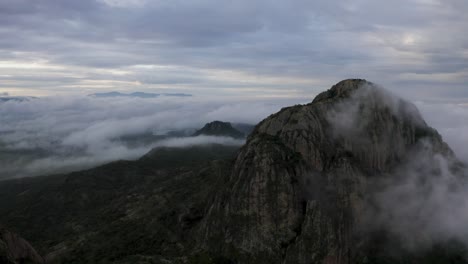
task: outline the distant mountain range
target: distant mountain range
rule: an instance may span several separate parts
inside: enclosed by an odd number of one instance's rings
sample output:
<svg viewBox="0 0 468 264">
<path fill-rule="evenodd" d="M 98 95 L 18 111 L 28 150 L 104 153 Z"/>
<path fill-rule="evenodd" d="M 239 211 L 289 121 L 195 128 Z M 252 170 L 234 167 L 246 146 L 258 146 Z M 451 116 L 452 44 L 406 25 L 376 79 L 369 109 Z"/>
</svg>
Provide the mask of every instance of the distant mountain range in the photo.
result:
<svg viewBox="0 0 468 264">
<path fill-rule="evenodd" d="M 0 96 L 0 102 L 16 101 L 17 102 L 29 101 L 30 100 L 35 99 L 38 97 L 26 96 Z"/>
<path fill-rule="evenodd" d="M 98 93 L 90 94 L 89 96 L 101 98 L 114 97 L 125 97 L 146 98 L 155 98 L 163 96 L 174 97 L 189 97 L 193 96 L 191 94 L 179 93 L 148 93 L 142 92 L 124 93 L 113 91 L 114 92 Z"/>
<path fill-rule="evenodd" d="M 142 98 L 147 98 L 170 97 L 192 97 L 192 94 L 180 93 L 150 93 L 140 92 L 124 93 L 113 91 L 114 92 L 98 93 L 90 94 L 87 96 L 98 98 L 106 98 L 119 97 Z M 13 101 L 20 102 L 29 101 L 33 99 L 37 99 L 39 97 L 29 96 L 10 96 L 4 95 L 0 97 L 0 102 L 4 102 Z"/>
</svg>

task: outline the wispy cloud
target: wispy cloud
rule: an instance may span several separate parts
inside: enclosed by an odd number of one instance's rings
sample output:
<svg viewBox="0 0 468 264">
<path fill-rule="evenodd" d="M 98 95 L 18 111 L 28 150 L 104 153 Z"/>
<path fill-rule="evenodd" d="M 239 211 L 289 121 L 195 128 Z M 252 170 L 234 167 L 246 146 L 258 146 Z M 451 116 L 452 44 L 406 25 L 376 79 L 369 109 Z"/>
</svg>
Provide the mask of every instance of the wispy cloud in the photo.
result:
<svg viewBox="0 0 468 264">
<path fill-rule="evenodd" d="M 0 173 L 9 176 L 25 176 L 84 168 L 119 159 L 136 159 L 155 146 L 182 146 L 201 143 L 240 144 L 240 141 L 222 138 L 200 137 L 171 139 L 155 143 L 157 137 L 172 131 L 201 128 L 205 123 L 215 120 L 254 124 L 285 106 L 304 101 L 290 100 L 262 100 L 252 101 L 240 100 L 220 101 L 209 99 L 185 97 L 168 97 L 146 98 L 125 97 L 99 98 L 87 96 L 64 96 L 60 97 L 47 97 L 21 101 L 7 101 L 0 104 Z M 135 144 L 128 143 L 128 138 L 133 139 Z"/>
<path fill-rule="evenodd" d="M 389 239 L 388 243 L 396 242 L 385 250 L 397 252 L 399 248 L 412 252 L 423 252 L 433 246 L 456 240 L 468 244 L 468 234 L 465 227 L 468 217 L 468 171 L 466 165 L 461 164 L 459 158 L 468 165 L 468 156 L 466 150 L 468 144 L 466 120 L 468 120 L 468 109 L 465 104 L 450 102 L 416 102 L 422 114 L 412 105 L 405 102 L 387 91 L 364 85 L 347 99 L 340 100 L 328 113 L 327 118 L 338 140 L 342 140 L 345 149 L 351 153 L 352 160 L 343 175 L 351 176 L 356 188 L 350 188 L 361 198 L 357 198 L 355 203 L 358 216 L 357 229 L 367 235 L 375 231 L 382 237 L 382 230 L 388 231 L 388 236 L 397 240 Z M 414 133 L 409 131 L 427 130 L 427 134 L 432 134 L 421 117 L 426 117 L 427 124 L 439 130 L 443 137 L 456 152 L 455 157 L 446 144 L 435 135 L 428 137 L 415 134 L 413 138 L 407 138 Z"/>
<path fill-rule="evenodd" d="M 468 164 L 468 104 L 461 102 L 424 102 L 418 101 L 416 104 L 426 120 L 430 125 L 438 129 L 443 138 L 455 152 L 459 158 L 460 158 Z"/>
</svg>

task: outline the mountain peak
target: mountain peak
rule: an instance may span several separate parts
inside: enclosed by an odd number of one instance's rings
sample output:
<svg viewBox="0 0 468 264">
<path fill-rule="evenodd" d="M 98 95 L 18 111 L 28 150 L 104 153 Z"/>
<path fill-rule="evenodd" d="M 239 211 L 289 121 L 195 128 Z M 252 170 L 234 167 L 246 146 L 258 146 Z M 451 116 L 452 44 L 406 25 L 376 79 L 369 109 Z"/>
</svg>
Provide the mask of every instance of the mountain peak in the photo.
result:
<svg viewBox="0 0 468 264">
<path fill-rule="evenodd" d="M 244 134 L 236 129 L 228 122 L 216 121 L 212 121 L 214 122 L 207 123 L 203 128 L 199 130 L 194 133 L 194 136 L 204 135 L 219 136 L 226 136 L 236 138 L 243 138 Z"/>
<path fill-rule="evenodd" d="M 245 146 L 239 151 L 225 192 L 217 196 L 215 204 L 211 207 L 202 231 L 207 248 L 215 248 L 218 253 L 237 259 L 239 255 L 246 259 L 264 260 L 255 263 L 366 263 L 363 256 L 374 254 L 369 238 L 373 238 L 370 231 L 363 237 L 360 231 L 367 221 L 367 199 L 371 199 L 374 186 L 369 183 L 376 179 L 387 180 L 394 177 L 404 164 L 410 164 L 415 156 L 427 162 L 428 171 L 437 171 L 436 162 L 432 161 L 434 156 L 445 157 L 449 163 L 452 159 L 452 152 L 435 130 L 427 126 L 414 105 L 365 80 L 353 79 L 340 82 L 318 96 L 312 103 L 285 108 L 262 121 L 249 137 Z M 229 242 L 220 246 L 218 237 L 227 237 Z M 387 208 L 381 207 L 372 212 L 378 215 Z M 415 170 L 415 173 L 424 178 L 425 171 Z"/>
<path fill-rule="evenodd" d="M 353 92 L 362 87 L 376 87 L 376 85 L 364 79 L 348 79 L 341 81 L 334 85 L 328 90 L 321 93 L 312 101 L 315 102 L 319 102 L 339 98 L 344 98 L 350 96 Z"/>
</svg>

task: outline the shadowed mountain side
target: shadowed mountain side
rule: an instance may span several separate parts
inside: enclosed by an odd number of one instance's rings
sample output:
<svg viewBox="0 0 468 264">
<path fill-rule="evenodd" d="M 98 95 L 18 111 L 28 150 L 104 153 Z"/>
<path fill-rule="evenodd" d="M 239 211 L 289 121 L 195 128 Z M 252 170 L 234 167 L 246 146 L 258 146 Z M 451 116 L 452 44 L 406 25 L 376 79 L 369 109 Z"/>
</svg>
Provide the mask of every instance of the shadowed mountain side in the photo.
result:
<svg viewBox="0 0 468 264">
<path fill-rule="evenodd" d="M 40 264 L 44 263 L 44 260 L 28 242 L 19 236 L 7 230 L 0 226 L 0 263 L 9 264 Z"/>
<path fill-rule="evenodd" d="M 255 125 L 243 123 L 233 123 L 232 125 L 234 128 L 242 133 L 247 136 L 251 134 L 249 133 L 252 133 L 255 127 Z"/>
<path fill-rule="evenodd" d="M 239 147 L 216 145 L 208 145 L 183 148 L 167 148 L 155 149 L 137 161 L 117 161 L 94 169 L 63 175 L 48 176 L 5 181 L 0 183 L 0 222 L 21 231 L 46 257 L 49 263 L 101 263 L 106 262 L 133 263 L 141 261 L 156 261 L 188 255 L 188 251 L 193 247 L 192 229 L 198 224 L 214 194 L 228 174 L 230 161 L 217 161 L 221 158 L 231 160 Z"/>
<path fill-rule="evenodd" d="M 221 160 L 233 158 L 236 152 L 240 148 L 237 146 L 228 146 L 216 144 L 207 144 L 209 145 L 197 146 L 192 146 L 180 148 L 162 147 L 155 148 L 138 160 L 138 164 L 159 168 L 165 168 L 196 165 L 204 162 L 218 159 Z"/>
</svg>

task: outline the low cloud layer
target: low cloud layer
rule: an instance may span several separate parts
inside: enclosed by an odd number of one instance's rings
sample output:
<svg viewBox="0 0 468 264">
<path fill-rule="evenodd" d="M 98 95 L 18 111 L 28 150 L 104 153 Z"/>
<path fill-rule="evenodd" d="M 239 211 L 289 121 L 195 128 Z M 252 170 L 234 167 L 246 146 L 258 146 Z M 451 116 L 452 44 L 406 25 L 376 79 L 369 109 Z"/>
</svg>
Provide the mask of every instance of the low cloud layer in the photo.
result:
<svg viewBox="0 0 468 264">
<path fill-rule="evenodd" d="M 435 151 L 433 145 L 429 142 L 420 142 L 416 151 L 411 154 L 411 159 L 400 167 L 385 179 L 374 180 L 376 191 L 374 198 L 374 203 L 380 209 L 376 212 L 371 212 L 372 224 L 381 225 L 390 231 L 400 239 L 400 247 L 410 251 L 427 250 L 436 245 L 454 241 L 462 242 L 468 247 L 468 233 L 466 226 L 468 219 L 468 172 L 466 168 L 460 167 L 450 158 Z"/>
<path fill-rule="evenodd" d="M 172 138 L 169 138 L 161 141 L 154 144 L 154 147 L 170 147 L 181 148 L 198 145 L 213 144 L 217 144 L 233 146 L 239 146 L 244 144 L 246 140 L 235 139 L 230 137 L 214 136 L 207 136 L 202 135 L 198 136 L 192 137 Z"/>
<path fill-rule="evenodd" d="M 54 153 L 45 157 L 38 157 L 25 162 L 24 160 L 17 163 L 3 165 L 10 169 L 14 174 L 9 176 L 25 176 L 63 172 L 78 170 L 95 166 L 105 163 L 117 160 L 126 159 L 134 160 L 140 157 L 147 153 L 150 149 L 160 147 L 171 147 L 180 148 L 198 145 L 215 144 L 234 146 L 241 146 L 244 142 L 244 140 L 235 139 L 227 137 L 205 136 L 170 138 L 161 140 L 145 146 L 130 147 L 116 142 L 107 142 L 107 145 L 99 145 L 103 148 L 97 148 L 89 149 L 82 153 L 70 153 L 70 155 L 65 155 L 61 156 L 61 153 Z"/>
<path fill-rule="evenodd" d="M 386 230 L 398 241 L 390 247 L 398 254 L 398 249 L 413 253 L 431 249 L 434 245 L 438 245 L 453 241 L 461 242 L 468 246 L 468 232 L 465 227 L 468 220 L 468 169 L 460 161 L 468 165 L 468 140 L 467 136 L 468 105 L 460 102 L 415 102 L 420 111 L 412 105 L 406 103 L 396 96 L 380 88 L 364 86 L 352 94 L 350 99 L 339 102 L 333 110 L 329 112 L 328 120 L 336 131 L 337 138 L 346 140 L 350 150 L 355 153 L 363 166 L 370 165 L 376 175 L 366 178 L 364 192 L 365 202 L 360 216 L 364 219 L 362 232 Z M 408 147 L 406 140 L 409 126 L 392 124 L 395 116 L 400 120 L 406 120 L 419 127 L 424 127 L 422 117 L 431 126 L 437 129 L 448 144 L 454 150 L 456 157 L 429 129 L 425 132 L 432 136 L 426 137 L 415 134 L 415 144 Z M 395 252 L 384 252 L 390 255 Z M 359 155 L 360 150 L 366 152 Z M 393 118 L 388 118 L 390 112 Z"/>
<path fill-rule="evenodd" d="M 176 138 L 160 141 L 168 133 L 176 131 L 185 131 L 188 135 L 205 124 L 214 120 L 221 120 L 236 123 L 255 124 L 282 107 L 301 102 L 289 100 L 245 101 L 217 101 L 186 97 L 132 98 L 123 97 L 113 98 L 98 98 L 86 96 L 70 97 L 72 96 L 39 98 L 22 101 L 7 101 L 0 104 L 0 178 L 29 176 L 85 168 L 118 159 L 137 159 L 155 146 L 181 146 L 206 143 L 241 144 L 241 142 L 224 138 L 201 137 L 189 138 Z"/>
<path fill-rule="evenodd" d="M 214 120 L 220 120 L 241 123 L 255 124 L 285 106 L 310 102 L 312 99 L 296 100 L 275 99 L 261 100 L 237 100 L 223 101 L 199 98 L 109 98 L 96 98 L 87 96 L 40 97 L 21 101 L 14 100 L 0 103 L 0 178 L 30 176 L 86 168 L 118 159 L 135 159 L 149 151 L 158 137 L 177 130 L 186 130 L 188 134 Z M 464 121 L 468 119 L 468 105 L 458 102 L 421 102 L 416 103 L 428 124 L 437 129 L 462 160 L 468 161 L 467 141 L 468 128 Z M 173 146 L 189 144 L 196 142 L 219 142 L 225 144 L 233 143 L 221 139 L 199 138 L 185 138 L 183 139 L 172 139 L 163 143 Z"/>
<path fill-rule="evenodd" d="M 418 101 L 416 104 L 426 121 L 429 125 L 437 129 L 444 139 L 454 151 L 458 157 L 468 164 L 468 102 L 424 102 Z"/>
</svg>

